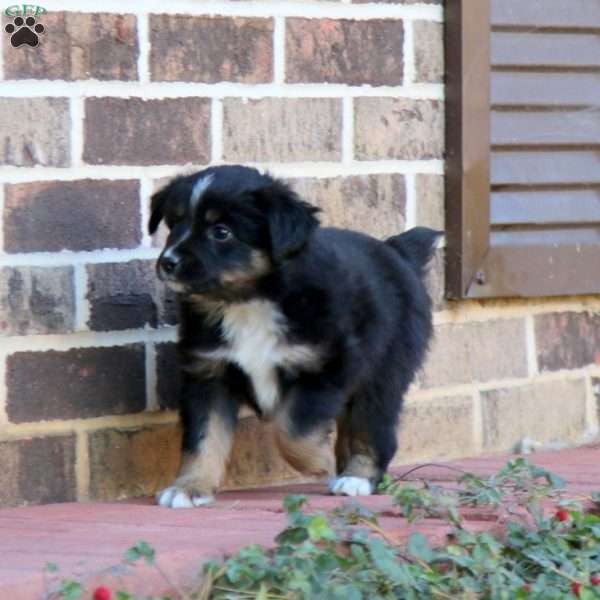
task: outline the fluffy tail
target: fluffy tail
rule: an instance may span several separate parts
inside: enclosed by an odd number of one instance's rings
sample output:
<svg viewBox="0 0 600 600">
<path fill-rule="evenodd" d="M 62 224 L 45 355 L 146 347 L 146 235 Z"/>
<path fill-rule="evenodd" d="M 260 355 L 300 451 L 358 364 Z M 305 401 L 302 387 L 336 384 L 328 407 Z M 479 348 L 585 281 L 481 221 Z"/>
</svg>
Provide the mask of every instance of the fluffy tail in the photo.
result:
<svg viewBox="0 0 600 600">
<path fill-rule="evenodd" d="M 434 252 L 437 240 L 443 235 L 443 232 L 423 227 L 415 227 L 399 235 L 388 238 L 385 243 L 392 247 L 413 266 L 420 278 L 424 276 L 426 267 Z"/>
</svg>

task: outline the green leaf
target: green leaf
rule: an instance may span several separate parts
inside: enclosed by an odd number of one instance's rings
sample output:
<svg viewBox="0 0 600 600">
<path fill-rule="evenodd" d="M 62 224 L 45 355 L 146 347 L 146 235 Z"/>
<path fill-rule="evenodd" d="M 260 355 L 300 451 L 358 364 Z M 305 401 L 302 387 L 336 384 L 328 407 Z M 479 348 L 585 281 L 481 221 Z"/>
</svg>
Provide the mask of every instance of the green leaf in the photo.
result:
<svg viewBox="0 0 600 600">
<path fill-rule="evenodd" d="M 356 586 L 352 585 L 343 585 L 335 588 L 331 597 L 332 600 L 363 600 L 363 595 L 361 591 Z"/>
<path fill-rule="evenodd" d="M 289 495 L 283 500 L 283 504 L 285 509 L 288 514 L 296 513 L 299 512 L 306 501 L 306 497 L 302 495 Z"/>
<path fill-rule="evenodd" d="M 400 564 L 392 548 L 379 539 L 369 539 L 367 544 L 372 560 L 376 567 L 386 576 L 396 583 L 407 583 L 408 578 L 404 568 Z"/>
<path fill-rule="evenodd" d="M 422 534 L 417 532 L 410 536 L 407 546 L 407 551 L 413 556 L 426 562 L 429 562 L 433 559 L 434 555 L 429 546 L 427 538 Z"/>
<path fill-rule="evenodd" d="M 58 565 L 56 563 L 52 562 L 47 562 L 45 566 L 45 571 L 48 572 L 57 572 L 59 569 Z"/>
<path fill-rule="evenodd" d="M 136 544 L 127 550 L 125 554 L 124 560 L 128 562 L 135 562 L 143 558 L 148 565 L 153 565 L 155 561 L 155 551 L 148 543 L 141 541 Z"/>
<path fill-rule="evenodd" d="M 121 591 L 117 591 L 116 596 L 116 600 L 135 600 L 134 596 L 126 592 Z"/>
<path fill-rule="evenodd" d="M 330 540 L 335 539 L 335 533 L 330 527 L 328 519 L 323 515 L 317 515 L 310 520 L 307 528 L 309 537 L 313 541 L 318 541 L 323 539 Z"/>
<path fill-rule="evenodd" d="M 278 544 L 288 544 L 295 545 L 299 544 L 303 542 L 307 539 L 309 535 L 307 529 L 303 527 L 289 527 L 283 531 L 279 533 L 275 539 Z"/>
<path fill-rule="evenodd" d="M 72 580 L 63 580 L 61 583 L 61 593 L 63 597 L 63 600 L 76 600 L 81 597 L 83 593 L 83 589 L 80 583 Z"/>
</svg>

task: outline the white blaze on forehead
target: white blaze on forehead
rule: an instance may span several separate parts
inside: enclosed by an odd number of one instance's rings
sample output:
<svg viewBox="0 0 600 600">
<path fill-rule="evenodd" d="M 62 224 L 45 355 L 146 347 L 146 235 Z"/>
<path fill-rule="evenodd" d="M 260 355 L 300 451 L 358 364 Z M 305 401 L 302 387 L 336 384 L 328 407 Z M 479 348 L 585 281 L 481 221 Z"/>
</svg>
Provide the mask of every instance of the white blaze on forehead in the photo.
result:
<svg viewBox="0 0 600 600">
<path fill-rule="evenodd" d="M 212 182 L 214 178 L 213 173 L 201 178 L 193 185 L 191 196 L 190 198 L 191 206 L 191 211 L 194 212 L 201 198 Z"/>
</svg>

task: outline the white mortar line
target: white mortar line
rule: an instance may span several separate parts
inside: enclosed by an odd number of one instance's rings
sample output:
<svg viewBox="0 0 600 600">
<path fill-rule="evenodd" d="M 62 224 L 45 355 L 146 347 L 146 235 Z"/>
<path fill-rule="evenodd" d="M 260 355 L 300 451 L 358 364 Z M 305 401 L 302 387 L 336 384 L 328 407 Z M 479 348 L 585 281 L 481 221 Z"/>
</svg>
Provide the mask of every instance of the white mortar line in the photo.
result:
<svg viewBox="0 0 600 600">
<path fill-rule="evenodd" d="M 5 186 L 0 182 L 0 257 L 4 251 L 4 225 L 3 221 L 4 217 L 4 194 Z"/>
<path fill-rule="evenodd" d="M 391 160 L 369 161 L 352 161 L 348 163 L 332 162 L 316 162 L 264 163 L 248 162 L 243 164 L 272 172 L 277 175 L 288 177 L 327 177 L 392 173 L 393 174 L 444 174 L 444 160 L 432 160 Z M 84 179 L 130 180 L 147 176 L 156 179 L 194 171 L 205 167 L 206 165 L 188 165 L 123 166 L 85 165 L 75 170 L 50 167 L 0 167 L 0 179 L 7 183 L 26 183 L 36 181 L 70 181 Z"/>
<path fill-rule="evenodd" d="M 34 335 L 24 336 L 8 336 L 0 339 L 0 357 L 6 353 L 25 351 L 45 351 L 50 350 L 63 351 L 76 348 L 105 347 L 118 346 L 134 344 L 144 344 L 149 341 L 160 342 L 166 342 L 177 341 L 177 327 L 164 327 L 156 330 L 148 329 L 113 331 L 82 331 L 67 335 L 63 334 Z"/>
<path fill-rule="evenodd" d="M 502 379 L 496 379 L 483 382 L 475 382 L 453 383 L 432 387 L 412 389 L 407 396 L 416 401 L 442 398 L 446 396 L 471 395 L 476 391 L 481 392 L 491 391 L 501 389 L 516 388 L 525 387 L 537 384 L 575 380 L 581 380 L 585 378 L 588 372 L 585 368 L 574 370 L 565 370 L 553 372 L 544 372 L 539 375 L 533 380 L 527 376 Z"/>
<path fill-rule="evenodd" d="M 320 83 L 302 84 L 283 83 L 249 84 L 223 82 L 212 84 L 180 81 L 172 82 L 106 81 L 91 79 L 79 81 L 33 80 L 24 80 L 0 82 L 0 92 L 3 97 L 90 97 L 105 96 L 126 98 L 137 97 L 144 99 L 155 99 L 189 97 L 206 97 L 211 98 L 234 97 L 255 99 L 268 97 L 325 98 L 350 96 L 357 97 L 401 97 L 405 98 L 442 100 L 444 96 L 444 88 L 442 84 L 434 83 L 423 83 L 407 85 L 373 87 L 368 85 L 358 86 Z"/>
<path fill-rule="evenodd" d="M 7 411 L 7 385 L 6 381 L 7 365 L 6 366 L 7 358 L 6 353 L 0 351 L 0 432 L 9 421 Z"/>
<path fill-rule="evenodd" d="M 347 96 L 342 99 L 342 141 L 341 145 L 342 149 L 342 162 L 345 164 L 351 164 L 354 160 L 354 109 L 353 98 Z"/>
<path fill-rule="evenodd" d="M 414 174 L 405 174 L 405 203 L 406 201 L 405 210 L 405 229 L 409 229 L 417 225 L 416 188 L 416 178 Z"/>
<path fill-rule="evenodd" d="M 148 231 L 148 223 L 150 214 L 149 205 L 149 201 L 153 191 L 152 180 L 148 177 L 141 177 L 139 182 L 140 202 L 141 235 L 141 245 L 145 248 L 152 248 L 152 238 Z"/>
<path fill-rule="evenodd" d="M 286 25 L 284 16 L 276 16 L 274 20 L 273 45 L 273 82 L 277 85 L 284 84 L 285 80 L 285 31 Z"/>
<path fill-rule="evenodd" d="M 211 163 L 220 163 L 223 159 L 223 101 L 219 98 L 213 98 L 211 105 Z"/>
<path fill-rule="evenodd" d="M 496 320 L 515 319 L 522 319 L 528 315 L 538 315 L 559 312 L 585 313 L 591 310 L 600 311 L 600 298 L 596 296 L 589 296 L 584 300 L 580 299 L 575 303 L 564 300 L 537 302 L 533 300 L 512 299 L 508 300 L 501 300 L 496 304 L 492 301 L 481 304 L 477 301 L 461 301 L 452 308 L 434 313 L 434 325 L 444 325 L 483 322 L 488 322 Z"/>
<path fill-rule="evenodd" d="M 150 53 L 149 18 L 147 13 L 136 13 L 137 24 L 138 46 L 139 53 L 138 57 L 137 66 L 139 82 L 143 84 L 150 81 L 150 71 L 149 67 Z"/>
<path fill-rule="evenodd" d="M 257 17 L 292 16 L 311 18 L 330 18 L 373 19 L 378 18 L 443 20 L 443 7 L 426 4 L 403 5 L 378 3 L 370 4 L 342 4 L 338 2 L 315 2 L 279 0 L 268 2 L 241 1 L 235 2 L 220 1 L 174 0 L 167 2 L 162 0 L 146 0 L 137 4 L 133 12 L 137 14 L 146 13 L 184 14 L 204 16 L 212 15 Z M 45 0 L 44 7 L 49 11 L 105 12 L 122 14 L 127 11 L 127 3 L 120 0 L 104 0 L 101 5 L 79 0 Z"/>
<path fill-rule="evenodd" d="M 89 440 L 87 432 L 82 431 L 78 431 L 76 435 L 76 461 L 75 465 L 77 488 L 77 502 L 85 501 L 89 500 L 90 471 L 89 454 Z"/>
<path fill-rule="evenodd" d="M 535 332 L 535 321 L 533 315 L 528 315 L 525 319 L 526 345 L 528 374 L 533 378 L 539 374 L 537 359 L 537 350 Z"/>
<path fill-rule="evenodd" d="M 479 390 L 475 390 L 472 395 L 473 425 L 472 434 L 475 454 L 479 456 L 483 451 L 484 440 L 482 408 L 482 398 Z"/>
<path fill-rule="evenodd" d="M 70 97 L 70 142 L 71 164 L 71 168 L 80 168 L 83 164 L 84 132 L 84 123 L 85 113 L 84 100 L 81 96 Z"/>
<path fill-rule="evenodd" d="M 412 84 L 415 80 L 415 74 L 416 70 L 415 63 L 414 32 L 413 24 L 410 20 L 406 20 L 403 22 L 404 32 L 403 52 L 404 66 L 404 73 L 403 84 L 406 86 Z"/>
<path fill-rule="evenodd" d="M 93 432 L 101 429 L 116 428 L 120 430 L 134 429 L 145 426 L 156 426 L 173 424 L 178 422 L 178 417 L 176 411 L 161 411 L 152 413 L 143 412 L 127 415 L 112 415 L 95 418 L 60 421 L 47 421 L 18 424 L 9 424 L 0 430 L 0 440 L 21 439 L 25 437 L 45 437 L 52 435 L 86 432 Z"/>
<path fill-rule="evenodd" d="M 81 265 L 108 262 L 125 262 L 136 259 L 143 260 L 153 260 L 157 258 L 160 252 L 160 248 L 139 248 L 132 250 L 101 250 L 90 252 L 73 252 L 69 251 L 55 252 L 38 252 L 15 254 L 0 254 L 0 267 L 5 266 L 52 266 Z"/>
<path fill-rule="evenodd" d="M 90 304 L 87 295 L 88 280 L 86 266 L 80 263 L 73 266 L 74 272 L 75 304 L 75 331 L 89 331 L 88 323 L 90 318 Z"/>
<path fill-rule="evenodd" d="M 148 340 L 145 345 L 145 368 L 146 390 L 146 411 L 155 411 L 159 410 L 157 391 L 157 374 L 156 349 L 154 343 Z"/>
</svg>

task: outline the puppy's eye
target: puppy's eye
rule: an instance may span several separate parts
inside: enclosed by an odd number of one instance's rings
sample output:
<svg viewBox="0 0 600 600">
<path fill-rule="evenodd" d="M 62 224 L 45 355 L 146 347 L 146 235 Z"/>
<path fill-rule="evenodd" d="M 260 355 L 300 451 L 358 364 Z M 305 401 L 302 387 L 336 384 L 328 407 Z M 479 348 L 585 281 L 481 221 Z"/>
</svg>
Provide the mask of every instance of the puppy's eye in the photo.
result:
<svg viewBox="0 0 600 600">
<path fill-rule="evenodd" d="M 208 229 L 208 236 L 216 241 L 223 242 L 229 240 L 233 235 L 231 231 L 227 226 L 220 224 L 216 224 Z"/>
</svg>

